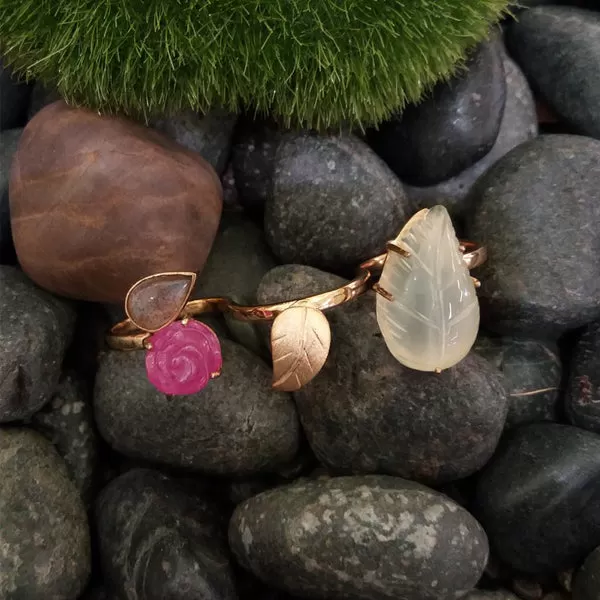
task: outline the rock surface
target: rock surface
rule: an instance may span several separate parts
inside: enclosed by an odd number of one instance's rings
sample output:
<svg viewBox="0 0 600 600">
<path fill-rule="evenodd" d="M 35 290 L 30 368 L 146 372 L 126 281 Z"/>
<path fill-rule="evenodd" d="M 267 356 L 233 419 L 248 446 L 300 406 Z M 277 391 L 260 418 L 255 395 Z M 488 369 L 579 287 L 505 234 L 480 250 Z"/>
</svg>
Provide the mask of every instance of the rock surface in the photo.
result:
<svg viewBox="0 0 600 600">
<path fill-rule="evenodd" d="M 98 463 L 98 451 L 91 396 L 84 381 L 74 372 L 65 375 L 51 401 L 32 417 L 32 427 L 52 442 L 65 462 L 68 472 L 85 502 L 89 504 L 93 498 L 96 470 Z"/>
<path fill-rule="evenodd" d="M 523 70 L 534 88 L 554 111 L 578 133 L 600 138 L 600 15 L 594 12 L 574 7 L 542 6 L 523 12 L 517 21 L 507 29 L 507 43 L 509 50 Z"/>
<path fill-rule="evenodd" d="M 519 600 L 517 596 L 507 591 L 501 590 L 494 591 L 480 590 L 473 590 L 464 596 L 463 600 Z"/>
<path fill-rule="evenodd" d="M 298 449 L 300 429 L 295 408 L 290 396 L 271 390 L 271 370 L 262 360 L 243 347 L 228 340 L 221 340 L 223 359 L 223 371 L 220 377 L 211 381 L 203 391 L 189 396 L 165 397 L 148 382 L 145 369 L 145 355 L 143 351 L 129 352 L 109 351 L 102 358 L 95 386 L 95 414 L 100 433 L 113 448 L 125 455 L 179 467 L 185 467 L 220 475 L 240 476 L 273 471 L 293 458 Z"/>
<path fill-rule="evenodd" d="M 427 98 L 417 105 L 410 105 L 396 118 L 384 123 L 375 131 L 369 133 L 369 142 L 403 181 L 411 185 L 428 186 L 455 176 L 478 161 L 492 149 L 500 128 L 506 97 L 506 86 L 500 44 L 496 42 L 488 42 L 480 45 L 471 55 L 464 69 L 449 81 L 438 84 Z"/>
<path fill-rule="evenodd" d="M 562 412 L 559 405 L 562 369 L 558 348 L 552 344 L 536 340 L 513 337 L 505 337 L 497 338 L 480 335 L 472 349 L 492 363 L 503 375 L 503 384 L 506 390 L 508 401 L 507 427 L 513 427 L 517 425 L 542 421 L 558 421 Z"/>
<path fill-rule="evenodd" d="M 200 115 L 191 111 L 175 116 L 159 120 L 152 124 L 155 128 L 186 148 L 201 155 L 214 169 L 220 176 L 224 172 L 230 155 L 232 138 L 237 116 L 222 110 L 213 110 L 204 115 Z"/>
<path fill-rule="evenodd" d="M 514 61 L 504 55 L 503 61 L 506 83 L 506 100 L 499 131 L 493 146 L 489 152 L 474 164 L 455 176 L 436 185 L 421 187 L 404 185 L 407 195 L 418 207 L 430 207 L 440 203 L 446 206 L 454 220 L 463 219 L 469 207 L 467 199 L 471 189 L 478 179 L 496 162 L 516 146 L 535 137 L 538 131 L 538 122 L 534 98 L 525 77 Z"/>
<path fill-rule="evenodd" d="M 60 101 L 41 110 L 25 128 L 11 169 L 10 205 L 13 236 L 17 254 L 24 271 L 40 286 L 58 295 L 96 302 L 122 302 L 130 286 L 142 277 L 166 271 L 200 271 L 204 265 L 216 233 L 222 210 L 222 188 L 214 169 L 198 154 L 187 150 L 156 131 L 120 117 L 99 115 L 91 110 L 72 108 Z"/>
<path fill-rule="evenodd" d="M 406 597 L 416 600 L 447 600 L 458 597 L 474 586 L 483 570 L 488 556 L 487 540 L 484 531 L 471 515 L 448 498 L 421 485 L 397 478 L 382 476 L 332 478 L 326 480 L 301 482 L 260 494 L 237 507 L 230 524 L 229 537 L 231 547 L 241 564 L 267 583 L 295 594 L 313 598 L 360 600 L 375 600 Z"/>
<path fill-rule="evenodd" d="M 50 443 L 36 433 L 25 429 L 0 429 L 0 542 L 0 598 L 7 600 L 40 600 L 76 598 L 86 585 L 90 570 L 90 542 L 86 514 L 78 492 L 70 480 L 63 462 Z"/>
<path fill-rule="evenodd" d="M 11 232 L 10 220 L 9 199 L 8 193 L 9 187 L 9 179 L 10 167 L 22 133 L 22 129 L 12 129 L 0 132 L 0 264 L 8 264 L 13 263 L 15 259 L 15 255 Z"/>
<path fill-rule="evenodd" d="M 598 547 L 587 557 L 581 568 L 577 571 L 573 581 L 573 588 L 572 590 L 573 600 L 597 600 L 600 596 L 600 547 Z"/>
<path fill-rule="evenodd" d="M 571 362 L 565 400 L 566 413 L 569 420 L 572 424 L 600 434 L 600 322 L 596 322 L 589 325 L 584 331 L 575 346 Z"/>
<path fill-rule="evenodd" d="M 388 351 L 376 323 L 373 293 L 368 294 L 327 314 L 331 326 L 332 342 L 329 357 L 321 373 L 310 383 L 294 395 L 304 430 L 314 453 L 323 464 L 334 471 L 346 473 L 386 473 L 433 483 L 442 483 L 467 476 L 483 466 L 492 454 L 504 425 L 507 405 L 505 393 L 499 381 L 497 371 L 483 359 L 473 354 L 454 367 L 438 375 L 414 371 L 400 365 Z M 336 287 L 344 280 L 309 267 L 284 265 L 277 267 L 266 275 L 258 290 L 258 302 L 279 301 Z"/>
<path fill-rule="evenodd" d="M 554 337 L 600 317 L 600 263 L 596 259 L 596 238 L 600 225 L 600 142 L 589 138 L 567 135 L 546 135 L 520 145 L 495 164 L 479 181 L 472 192 L 473 211 L 467 226 L 467 239 L 484 240 L 488 250 L 488 260 L 476 274 L 483 284 L 478 293 L 482 311 L 482 322 L 492 331 L 525 335 Z"/>
<path fill-rule="evenodd" d="M 0 59 L 0 131 L 21 127 L 25 124 L 28 110 L 31 93 L 31 85 L 20 81 L 17 77 L 14 76 L 9 68 L 3 65 L 2 59 Z"/>
<path fill-rule="evenodd" d="M 395 237 L 404 223 L 412 213 L 412 207 L 396 177 L 365 143 L 352 135 L 326 136 L 308 133 L 288 133 L 282 138 L 275 156 L 272 195 L 265 208 L 265 230 L 268 242 L 275 255 L 283 262 L 304 264 L 340 272 L 346 271 L 353 272 L 360 262 L 383 251 L 388 240 Z"/>
<path fill-rule="evenodd" d="M 69 306 L 36 287 L 16 267 L 0 266 L 0 423 L 21 420 L 32 415 L 51 399 L 59 380 L 62 360 L 73 332 L 74 314 Z"/>
<path fill-rule="evenodd" d="M 155 471 L 144 469 L 134 469 L 112 481 L 99 496 L 96 511 L 101 561 L 108 586 L 121 597 L 130 600 L 188 600 L 192 598 L 207 600 L 235 600 L 237 596 L 224 540 L 224 530 L 218 525 L 222 519 L 213 501 L 198 495 L 190 485 L 169 478 Z"/>
<path fill-rule="evenodd" d="M 522 426 L 510 432 L 502 442 L 496 455 L 481 473 L 477 487 L 476 515 L 481 521 L 490 539 L 490 545 L 498 558 L 518 571 L 539 575 L 548 575 L 575 567 L 600 543 L 600 466 L 596 458 L 600 452 L 600 436 L 571 426 L 549 423 Z"/>
</svg>

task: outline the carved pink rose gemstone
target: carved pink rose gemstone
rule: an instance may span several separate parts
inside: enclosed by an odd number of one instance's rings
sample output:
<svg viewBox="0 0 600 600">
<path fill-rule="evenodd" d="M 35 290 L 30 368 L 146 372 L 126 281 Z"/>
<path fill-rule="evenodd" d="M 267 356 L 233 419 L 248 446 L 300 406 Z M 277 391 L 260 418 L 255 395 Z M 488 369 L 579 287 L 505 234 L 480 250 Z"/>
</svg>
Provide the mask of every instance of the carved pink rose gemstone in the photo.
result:
<svg viewBox="0 0 600 600">
<path fill-rule="evenodd" d="M 190 319 L 185 325 L 180 321 L 174 322 L 153 334 L 149 340 L 150 346 L 146 356 L 146 368 L 149 381 L 160 391 L 169 395 L 188 395 L 201 391 L 211 379 L 219 375 L 222 367 L 222 355 L 219 341 L 215 333 L 203 323 Z"/>
</svg>

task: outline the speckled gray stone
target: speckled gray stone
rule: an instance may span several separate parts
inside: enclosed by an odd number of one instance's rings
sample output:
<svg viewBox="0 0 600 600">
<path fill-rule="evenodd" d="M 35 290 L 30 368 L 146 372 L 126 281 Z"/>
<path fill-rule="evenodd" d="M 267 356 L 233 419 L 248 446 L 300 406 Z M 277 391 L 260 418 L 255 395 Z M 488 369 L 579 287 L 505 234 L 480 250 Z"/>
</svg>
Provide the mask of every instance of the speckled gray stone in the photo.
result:
<svg viewBox="0 0 600 600">
<path fill-rule="evenodd" d="M 556 572 L 576 567 L 600 542 L 600 436 L 571 426 L 551 423 L 539 423 L 519 427 L 509 432 L 502 442 L 496 455 L 482 471 L 477 486 L 475 513 L 481 521 L 490 539 L 490 544 L 496 556 L 509 566 L 521 572 L 537 575 L 551 575 Z"/>
<path fill-rule="evenodd" d="M 219 109 L 215 109 L 204 115 L 200 115 L 192 111 L 188 111 L 179 115 L 157 120 L 152 124 L 155 128 L 188 149 L 199 154 L 210 163 L 219 175 L 224 172 L 230 155 L 232 138 L 237 116 L 231 113 Z"/>
<path fill-rule="evenodd" d="M 90 542 L 86 515 L 79 493 L 69 478 L 64 463 L 50 443 L 38 434 L 26 429 L 0 428 L 0 599 L 5 600 L 69 600 L 77 597 L 85 587 L 90 571 Z"/>
<path fill-rule="evenodd" d="M 91 395 L 86 383 L 76 373 L 67 373 L 62 379 L 57 391 L 50 402 L 32 417 L 31 426 L 53 443 L 66 464 L 68 472 L 79 490 L 85 502 L 89 505 L 93 497 L 98 456 L 97 437 L 95 429 Z"/>
<path fill-rule="evenodd" d="M 565 406 L 568 419 L 572 424 L 600 434 L 600 322 L 596 322 L 589 325 L 582 333 L 576 344 L 573 352 L 565 398 Z"/>
<path fill-rule="evenodd" d="M 145 366 L 145 353 L 141 351 L 127 352 L 109 351 L 101 359 L 95 387 L 95 416 L 100 433 L 113 448 L 126 455 L 175 466 L 186 467 L 214 474 L 242 476 L 260 472 L 271 472 L 290 461 L 298 450 L 300 431 L 296 410 L 290 395 L 271 390 L 272 374 L 266 363 L 245 348 L 229 340 L 221 340 L 223 359 L 223 373 L 198 394 L 169 398 L 155 389 L 147 380 Z"/>
<path fill-rule="evenodd" d="M 300 482 L 260 494 L 237 507 L 231 520 L 229 531 L 230 545 L 241 564 L 267 583 L 303 597 L 352 600 L 379 600 L 409 597 L 413 600 L 451 600 L 471 589 L 482 574 L 488 555 L 487 541 L 483 529 L 471 515 L 445 496 L 413 482 L 386 476 L 364 476 Z"/>
<path fill-rule="evenodd" d="M 521 13 L 518 20 L 509 26 L 506 37 L 508 48 L 525 73 L 532 86 L 555 112 L 579 133 L 600 138 L 600 15 L 595 12 L 574 7 L 542 6 Z"/>
<path fill-rule="evenodd" d="M 315 379 L 294 395 L 303 427 L 313 451 L 322 464 L 338 473 L 388 473 L 432 483 L 442 483 L 465 477 L 482 467 L 492 455 L 504 425 L 507 407 L 506 396 L 496 369 L 479 356 L 472 354 L 456 366 L 438 375 L 410 370 L 398 363 L 388 350 L 378 329 L 374 309 L 374 295 L 370 293 L 347 305 L 327 313 L 332 332 L 332 342 L 329 357 L 323 369 Z M 340 283 L 339 278 L 303 266 L 280 266 L 266 275 L 258 290 L 258 302 L 276 301 L 337 287 Z"/>
<path fill-rule="evenodd" d="M 505 334 L 556 337 L 565 331 L 584 325 L 600 316 L 600 263 L 597 259 L 598 232 L 600 228 L 600 142 L 590 138 L 568 135 L 545 135 L 520 145 L 501 159 L 478 181 L 472 192 L 473 212 L 467 223 L 467 238 L 484 242 L 488 249 L 489 259 L 476 275 L 484 282 L 478 293 L 482 310 L 482 323 L 492 331 Z"/>
<path fill-rule="evenodd" d="M 206 600 L 236 600 L 237 596 L 225 543 L 224 529 L 220 512 L 214 501 L 197 494 L 187 483 L 171 479 L 155 471 L 135 468 L 112 481 L 101 493 L 97 502 L 96 518 L 101 560 L 107 587 L 125 600 L 188 600 L 199 598 Z"/>
<path fill-rule="evenodd" d="M 8 194 L 10 169 L 13 157 L 17 149 L 18 143 L 23 130 L 19 128 L 0 132 L 0 264 L 10 264 L 15 262 L 16 258 L 11 233 L 9 202 Z"/>
<path fill-rule="evenodd" d="M 505 55 L 503 59 L 506 83 L 506 99 L 500 128 L 492 149 L 478 161 L 451 179 L 429 187 L 417 187 L 405 185 L 406 194 L 420 207 L 430 207 L 440 203 L 446 206 L 454 219 L 461 219 L 468 208 L 467 198 L 472 187 L 481 176 L 496 162 L 516 146 L 535 137 L 538 131 L 538 122 L 534 99 L 526 79 L 517 65 Z"/>
<path fill-rule="evenodd" d="M 337 272 L 354 271 L 358 263 L 381 252 L 388 240 L 394 238 L 413 211 L 398 180 L 385 164 L 363 141 L 352 135 L 328 136 L 309 133 L 287 133 L 282 139 L 276 153 L 272 196 L 267 203 L 265 211 L 265 231 L 269 245 L 281 262 L 304 264 Z"/>
<path fill-rule="evenodd" d="M 503 384 L 506 390 L 509 404 L 506 426 L 511 427 L 522 424 L 544 421 L 559 421 L 562 413 L 559 405 L 562 370 L 558 347 L 553 344 L 536 340 L 513 337 L 494 338 L 480 334 L 474 346 L 473 350 L 491 362 L 503 375 Z"/>
<path fill-rule="evenodd" d="M 0 57 L 0 131 L 24 126 L 27 118 L 27 114 L 31 93 L 31 84 L 25 83 L 13 75 L 10 69 L 4 66 L 2 59 Z"/>
<path fill-rule="evenodd" d="M 244 207 L 248 213 L 258 217 L 262 217 L 266 200 L 272 196 L 274 163 L 275 155 L 280 139 L 278 130 L 272 122 L 264 119 L 253 119 L 243 115 L 239 121 L 236 129 L 232 151 L 232 165 L 239 201 Z"/>
<path fill-rule="evenodd" d="M 380 125 L 378 129 L 369 132 L 368 141 L 386 161 L 403 182 L 413 185 L 428 186 L 441 182 L 457 175 L 478 161 L 492 149 L 500 128 L 506 96 L 506 85 L 500 44 L 496 40 L 479 45 L 473 52 L 464 69 L 448 82 L 442 82 L 435 87 L 431 94 L 417 105 L 410 105 L 397 117 Z"/>
<path fill-rule="evenodd" d="M 574 576 L 572 594 L 572 600 L 598 600 L 600 597 L 600 547 L 598 547 L 588 556 L 583 564 Z"/>
<path fill-rule="evenodd" d="M 0 266 L 0 423 L 23 419 L 30 416 L 42 407 L 51 397 L 58 383 L 62 360 L 73 331 L 74 313 L 68 305 L 38 288 L 18 269 L 10 266 Z"/>
<path fill-rule="evenodd" d="M 517 596 L 516 596 L 510 592 L 503 590 L 490 591 L 484 590 L 473 590 L 463 597 L 463 600 L 519 600 Z"/>
<path fill-rule="evenodd" d="M 256 290 L 263 276 L 277 263 L 266 243 L 263 231 L 252 221 L 241 215 L 226 215 L 223 220 L 206 264 L 196 284 L 195 297 L 206 297 L 227 296 L 241 304 L 256 304 Z M 266 357 L 270 356 L 267 346 L 253 323 L 239 321 L 225 314 L 225 320 L 234 339 L 258 354 Z"/>
</svg>

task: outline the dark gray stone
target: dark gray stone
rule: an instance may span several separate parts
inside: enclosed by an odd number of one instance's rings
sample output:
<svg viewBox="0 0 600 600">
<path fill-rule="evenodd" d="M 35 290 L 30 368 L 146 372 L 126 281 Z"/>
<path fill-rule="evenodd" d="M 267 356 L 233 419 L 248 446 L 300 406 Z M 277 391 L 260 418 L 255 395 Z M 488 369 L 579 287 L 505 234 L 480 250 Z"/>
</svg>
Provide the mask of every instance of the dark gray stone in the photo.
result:
<svg viewBox="0 0 600 600">
<path fill-rule="evenodd" d="M 90 571 L 90 542 L 86 514 L 79 494 L 68 475 L 64 463 L 50 443 L 38 434 L 26 429 L 0 428 L 0 548 L 0 597 L 4 600 L 40 600 L 76 598 L 85 587 Z"/>
<path fill-rule="evenodd" d="M 262 216 L 266 202 L 273 195 L 273 176 L 275 155 L 280 139 L 278 131 L 272 122 L 262 119 L 254 120 L 243 116 L 238 123 L 232 151 L 232 165 L 240 202 L 249 213 L 255 216 Z"/>
<path fill-rule="evenodd" d="M 556 113 L 578 133 L 600 138 L 600 14 L 576 7 L 542 6 L 522 12 L 517 21 L 511 24 L 507 31 L 507 45 L 511 54 L 519 64 L 533 87 Z"/>
<path fill-rule="evenodd" d="M 353 271 L 360 262 L 377 254 L 383 250 L 387 241 L 395 236 L 413 211 L 397 178 L 364 142 L 352 135 L 328 136 L 306 133 L 287 133 L 282 139 L 276 153 L 272 198 L 267 202 L 265 213 L 265 229 L 269 245 L 282 262 L 305 264 L 338 272 Z"/>
<path fill-rule="evenodd" d="M 207 262 L 198 280 L 195 291 L 196 297 L 210 297 L 227 296 L 241 304 L 256 304 L 256 289 L 262 278 L 276 263 L 265 241 L 263 231 L 253 222 L 241 215 L 228 215 L 223 220 L 221 228 L 216 238 Z M 229 315 L 225 315 L 225 320 L 234 339 L 259 355 L 268 355 L 268 348 L 254 324 L 237 320 Z"/>
<path fill-rule="evenodd" d="M 304 597 L 352 600 L 381 600 L 393 598 L 410 598 L 414 600 L 448 600 L 457 598 L 472 588 L 480 577 L 489 556 L 485 532 L 471 515 L 445 496 L 416 483 L 388 476 L 364 476 L 300 482 L 260 494 L 237 507 L 230 524 L 229 537 L 231 547 L 241 564 L 270 585 Z"/>
<path fill-rule="evenodd" d="M 328 314 L 332 332 L 332 342 L 328 360 L 316 378 L 294 395 L 303 427 L 313 451 L 321 463 L 335 472 L 350 473 L 387 473 L 431 483 L 442 483 L 465 477 L 482 467 L 492 455 L 504 426 L 507 407 L 506 395 L 500 383 L 498 371 L 478 355 L 472 354 L 455 366 L 438 375 L 411 370 L 398 363 L 387 349 L 377 326 L 374 295 L 370 293 L 357 300 Z M 308 267 L 282 266 L 270 272 L 259 286 L 259 302 L 276 301 L 337 287 L 340 279 Z"/>
<path fill-rule="evenodd" d="M 55 102 L 63 99 L 57 90 L 51 87 L 44 86 L 41 82 L 37 81 L 33 86 L 28 114 L 29 121 L 44 107 Z"/>
<path fill-rule="evenodd" d="M 573 352 L 565 400 L 565 406 L 568 419 L 572 424 L 600 434 L 600 322 L 589 324 L 577 342 Z"/>
<path fill-rule="evenodd" d="M 23 127 L 26 122 L 31 93 L 31 84 L 25 82 L 13 75 L 10 69 L 4 66 L 2 59 L 0 57 L 0 131 L 16 128 Z"/>
<path fill-rule="evenodd" d="M 14 263 L 16 257 L 11 232 L 9 201 L 9 188 L 10 170 L 13 157 L 17 149 L 23 129 L 12 129 L 0 132 L 0 264 L 7 264 Z"/>
<path fill-rule="evenodd" d="M 65 462 L 70 475 L 87 505 L 91 502 L 94 491 L 95 478 L 98 459 L 97 438 L 95 430 L 92 401 L 87 384 L 74 373 L 68 373 L 62 379 L 57 391 L 49 403 L 33 416 L 31 426 L 52 442 Z"/>
<path fill-rule="evenodd" d="M 482 471 L 477 487 L 475 510 L 489 537 L 491 546 L 498 558 L 518 571 L 538 575 L 548 575 L 577 566 L 600 542 L 600 464 L 597 458 L 600 453 L 600 436 L 571 426 L 551 423 L 540 423 L 523 426 L 510 431 L 502 442 L 496 455 Z"/>
<path fill-rule="evenodd" d="M 519 600 L 517 596 L 516 596 L 510 592 L 503 590 L 490 591 L 484 590 L 473 590 L 463 597 L 463 600 Z"/>
<path fill-rule="evenodd" d="M 588 556 L 582 566 L 576 573 L 573 581 L 572 600 L 598 600 L 600 597 L 600 547 L 598 547 Z"/>
<path fill-rule="evenodd" d="M 535 137 L 538 131 L 538 121 L 534 98 L 526 80 L 518 66 L 505 55 L 503 60 L 506 83 L 506 100 L 499 132 L 491 150 L 477 162 L 449 180 L 427 187 L 405 186 L 406 193 L 419 208 L 443 204 L 449 211 L 455 220 L 463 217 L 469 206 L 467 200 L 469 192 L 478 179 L 494 164 L 516 146 Z"/>
<path fill-rule="evenodd" d="M 142 600 L 188 600 L 192 598 L 207 600 L 235 600 L 237 596 L 225 543 L 224 529 L 220 512 L 213 500 L 200 495 L 184 481 L 173 480 L 158 472 L 145 469 L 135 469 L 124 474 L 111 482 L 101 493 L 97 502 L 96 520 L 102 566 L 107 586 L 123 598 Z"/>
<path fill-rule="evenodd" d="M 417 105 L 410 105 L 397 117 L 380 125 L 378 129 L 369 132 L 369 142 L 403 181 L 411 185 L 428 186 L 444 181 L 459 174 L 482 158 L 492 149 L 500 128 L 506 96 L 506 85 L 500 43 L 494 41 L 481 44 L 473 51 L 463 70 L 459 71 L 450 81 L 438 84 L 427 98 Z"/>
<path fill-rule="evenodd" d="M 0 423 L 21 420 L 32 415 L 51 399 L 59 380 L 62 360 L 73 332 L 74 314 L 70 306 L 38 288 L 17 268 L 0 265 Z"/>
<path fill-rule="evenodd" d="M 562 370 L 558 348 L 553 344 L 535 340 L 510 337 L 496 338 L 480 335 L 472 349 L 491 362 L 503 375 L 503 382 L 507 395 L 509 404 L 506 427 L 535 422 L 560 420 L 561 412 L 559 404 Z"/>
<path fill-rule="evenodd" d="M 478 293 L 482 310 L 482 322 L 492 331 L 504 334 L 556 337 L 565 331 L 581 326 L 600 317 L 600 263 L 597 259 L 598 233 L 600 226 L 600 142 L 589 138 L 567 135 L 545 135 L 520 145 L 495 164 L 478 182 L 472 192 L 473 212 L 467 223 L 467 238 L 484 242 L 488 248 L 489 260 L 477 273 L 483 284 Z"/>
<path fill-rule="evenodd" d="M 188 149 L 199 154 L 210 163 L 219 175 L 223 174 L 227 165 L 231 149 L 232 138 L 237 116 L 226 111 L 214 109 L 203 116 L 191 111 L 175 116 L 158 120 L 152 124 L 155 128 Z"/>
<path fill-rule="evenodd" d="M 223 373 L 198 394 L 168 398 L 151 386 L 146 376 L 144 352 L 109 351 L 101 359 L 95 390 L 95 416 L 100 433 L 113 448 L 126 455 L 169 465 L 190 468 L 214 474 L 242 476 L 273 471 L 293 458 L 298 450 L 300 429 L 295 408 L 290 395 L 272 391 L 272 371 L 262 360 L 243 347 L 229 340 L 221 340 L 223 359 Z"/>
<path fill-rule="evenodd" d="M 121 600 L 106 590 L 103 586 L 95 586 L 92 588 L 87 590 L 78 600 Z"/>
</svg>

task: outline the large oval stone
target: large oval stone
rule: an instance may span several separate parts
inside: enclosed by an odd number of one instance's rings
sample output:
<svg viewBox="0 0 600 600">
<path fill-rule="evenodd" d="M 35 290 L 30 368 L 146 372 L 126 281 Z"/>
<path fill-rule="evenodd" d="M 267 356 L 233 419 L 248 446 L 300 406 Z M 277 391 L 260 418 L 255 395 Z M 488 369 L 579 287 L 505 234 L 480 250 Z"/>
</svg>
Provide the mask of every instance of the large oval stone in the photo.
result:
<svg viewBox="0 0 600 600">
<path fill-rule="evenodd" d="M 226 522 L 218 505 L 205 491 L 205 486 L 189 480 L 177 480 L 148 469 L 133 469 L 112 481 L 100 494 L 96 507 L 97 526 L 100 554 L 105 582 L 116 597 L 139 600 L 192 600 L 236 600 L 237 596 L 224 535 Z"/>
<path fill-rule="evenodd" d="M 77 489 L 70 480 L 64 463 L 50 443 L 37 433 L 23 428 L 7 429 L 0 428 L 0 597 L 4 600 L 41 600 L 78 598 L 85 586 L 91 569 L 90 538 L 85 510 Z"/>
<path fill-rule="evenodd" d="M 463 478 L 481 468 L 492 455 L 504 426 L 507 407 L 506 394 L 500 383 L 498 371 L 482 358 L 473 353 L 455 366 L 439 374 L 421 372 L 404 367 L 391 355 L 379 331 L 374 310 L 375 294 L 370 292 L 358 299 L 327 314 L 331 326 L 332 342 L 328 359 L 319 375 L 294 395 L 303 427 L 313 451 L 321 462 L 334 472 L 349 473 L 386 473 L 437 484 Z M 287 265 L 275 268 L 265 276 L 258 290 L 259 302 L 276 302 L 337 287 L 345 280 L 306 266 Z"/>
<path fill-rule="evenodd" d="M 487 539 L 483 529 L 471 515 L 445 496 L 413 482 L 386 476 L 333 478 L 326 480 L 302 482 L 262 493 L 237 507 L 230 524 L 229 535 L 230 544 L 241 564 L 267 583 L 295 594 L 313 598 L 360 600 L 378 600 L 409 597 L 413 600 L 451 600 L 472 589 L 482 572 L 488 557 Z"/>
<path fill-rule="evenodd" d="M 122 302 L 129 287 L 143 277 L 164 271 L 198 271 L 202 269 L 217 231 L 222 205 L 221 185 L 215 172 L 201 156 L 182 147 L 155 131 L 119 117 L 101 116 L 91 110 L 71 108 L 60 101 L 43 108 L 30 122 L 22 135 L 12 168 L 10 186 L 10 205 L 13 235 L 18 258 L 24 270 L 39 285 L 59 295 L 99 302 Z"/>
<path fill-rule="evenodd" d="M 518 571 L 539 575 L 548 575 L 577 566 L 600 542 L 600 464 L 597 458 L 600 454 L 600 436 L 571 426 L 547 423 L 522 426 L 509 432 L 502 442 L 496 455 L 484 469 L 478 482 L 475 511 L 490 538 L 490 544 L 497 557 Z"/>
<path fill-rule="evenodd" d="M 211 381 L 205 389 L 195 394 L 170 398 L 153 387 L 146 377 L 145 351 L 124 352 L 108 351 L 101 360 L 95 386 L 95 414 L 100 433 L 113 448 L 126 455 L 172 466 L 189 468 L 220 475 L 240 476 L 274 471 L 294 458 L 299 446 L 300 428 L 295 407 L 290 395 L 272 391 L 272 370 L 258 357 L 245 348 L 224 338 L 221 342 L 223 361 L 223 375 Z"/>
<path fill-rule="evenodd" d="M 434 371 L 448 368 L 460 362 L 469 352 L 477 336 L 479 324 L 479 307 L 473 281 L 465 264 L 447 209 L 440 205 L 421 211 L 410 220 L 393 242 L 393 247 L 408 254 L 389 251 L 379 283 L 387 295 L 379 294 L 377 298 L 377 319 L 382 334 L 390 351 L 399 362 L 418 371 Z"/>
<path fill-rule="evenodd" d="M 483 284 L 478 294 L 481 307 L 482 323 L 489 329 L 497 333 L 554 337 L 566 331 L 586 324 L 600 316 L 600 263 L 597 259 L 598 233 L 600 229 L 600 142 L 590 138 L 568 135 L 545 135 L 517 147 L 495 164 L 477 183 L 471 194 L 472 210 L 467 229 L 467 238 L 487 244 L 489 259 L 477 273 Z"/>
</svg>

